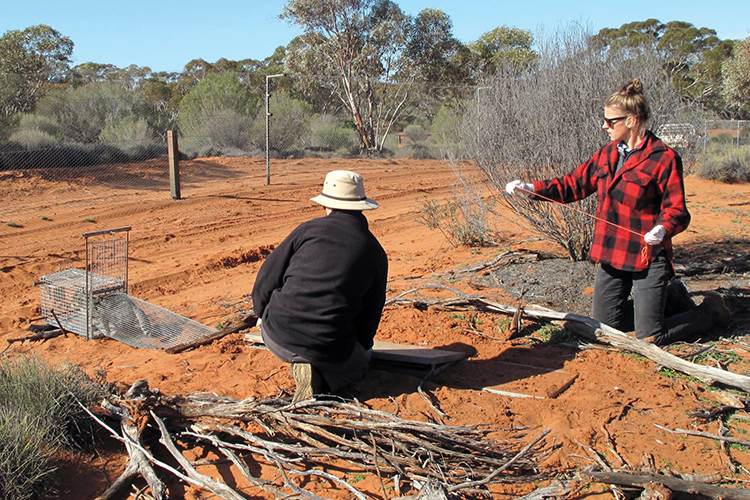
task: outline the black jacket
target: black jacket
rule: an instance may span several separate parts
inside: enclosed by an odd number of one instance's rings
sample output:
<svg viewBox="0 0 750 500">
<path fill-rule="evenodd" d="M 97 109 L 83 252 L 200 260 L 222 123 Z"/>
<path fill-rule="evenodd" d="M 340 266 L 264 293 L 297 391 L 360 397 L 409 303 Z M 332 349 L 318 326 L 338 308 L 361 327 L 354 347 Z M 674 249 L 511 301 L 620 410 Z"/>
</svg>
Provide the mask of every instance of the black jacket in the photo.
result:
<svg viewBox="0 0 750 500">
<path fill-rule="evenodd" d="M 367 220 L 361 212 L 334 210 L 330 215 L 305 222 L 296 228 L 266 259 L 258 273 L 252 294 L 254 311 L 262 320 L 264 333 L 277 343 L 292 352 L 312 362 L 338 363 L 349 358 L 357 341 L 367 350 L 372 347 L 385 299 L 388 263 L 385 251 L 369 230 Z"/>
</svg>

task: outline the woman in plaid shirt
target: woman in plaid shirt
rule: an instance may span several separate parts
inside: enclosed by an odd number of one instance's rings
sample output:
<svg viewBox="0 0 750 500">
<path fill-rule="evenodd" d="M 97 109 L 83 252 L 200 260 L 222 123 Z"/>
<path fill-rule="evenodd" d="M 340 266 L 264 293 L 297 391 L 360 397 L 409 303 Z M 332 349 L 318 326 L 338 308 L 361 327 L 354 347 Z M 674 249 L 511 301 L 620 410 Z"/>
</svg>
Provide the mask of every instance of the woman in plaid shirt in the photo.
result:
<svg viewBox="0 0 750 500">
<path fill-rule="evenodd" d="M 719 297 L 712 296 L 697 308 L 683 292 L 689 306 L 682 309 L 685 314 L 664 318 L 670 280 L 674 274 L 672 263 L 672 237 L 687 228 L 690 218 L 685 202 L 682 162 L 680 156 L 645 127 L 651 113 L 640 80 L 636 78 L 608 98 L 604 107 L 603 129 L 609 134 L 611 141 L 576 169 L 562 177 L 527 184 L 517 179 L 506 186 L 507 193 L 521 191 L 534 198 L 566 203 L 582 199 L 594 193 L 598 196 L 597 217 L 590 257 L 599 264 L 596 275 L 593 308 L 594 319 L 623 331 L 635 331 L 635 336 L 661 345 L 710 329 L 715 319 L 726 319 L 728 312 Z M 721 317 L 717 318 L 716 310 L 721 310 Z M 632 289 L 633 301 L 628 300 Z"/>
</svg>

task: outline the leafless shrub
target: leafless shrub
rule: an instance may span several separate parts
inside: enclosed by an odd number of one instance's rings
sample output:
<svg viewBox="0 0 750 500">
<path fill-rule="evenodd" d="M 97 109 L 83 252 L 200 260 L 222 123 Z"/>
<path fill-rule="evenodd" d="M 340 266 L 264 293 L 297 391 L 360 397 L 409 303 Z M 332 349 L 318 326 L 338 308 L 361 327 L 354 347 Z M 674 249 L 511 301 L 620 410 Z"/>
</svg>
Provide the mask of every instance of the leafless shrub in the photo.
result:
<svg viewBox="0 0 750 500">
<path fill-rule="evenodd" d="M 461 150 L 453 152 L 452 156 L 473 159 L 495 192 L 502 192 L 506 183 L 514 179 L 529 181 L 563 175 L 585 161 L 605 143 L 606 137 L 601 128 L 604 100 L 630 79 L 638 76 L 643 83 L 652 108 L 652 121 L 648 126 L 654 130 L 663 122 L 688 121 L 690 111 L 674 92 L 657 53 L 648 48 L 621 50 L 605 49 L 594 44 L 582 28 L 574 25 L 539 40 L 539 65 L 531 71 L 505 66 L 487 78 L 476 90 L 476 106 L 467 106 L 467 113 L 462 128 Z M 550 203 L 532 202 L 522 196 L 501 197 L 533 229 L 563 246 L 574 261 L 587 257 L 593 234 L 593 224 L 590 215 L 595 213 L 596 201 L 593 196 L 574 205 L 577 210 Z"/>
<path fill-rule="evenodd" d="M 469 246 L 474 247 L 488 245 L 492 240 L 492 236 L 487 228 L 487 221 L 483 213 L 476 211 L 476 204 L 472 203 L 467 197 L 460 198 L 456 197 L 448 200 L 444 203 L 434 200 L 430 200 L 425 198 L 416 217 L 416 221 L 431 229 L 438 229 L 453 247 L 462 246 Z"/>
</svg>

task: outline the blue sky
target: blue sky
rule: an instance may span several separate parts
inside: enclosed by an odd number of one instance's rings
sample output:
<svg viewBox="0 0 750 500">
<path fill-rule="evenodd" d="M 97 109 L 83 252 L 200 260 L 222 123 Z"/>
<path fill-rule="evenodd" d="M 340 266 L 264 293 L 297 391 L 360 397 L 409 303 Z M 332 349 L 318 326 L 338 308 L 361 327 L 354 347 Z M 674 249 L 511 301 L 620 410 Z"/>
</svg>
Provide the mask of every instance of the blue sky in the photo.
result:
<svg viewBox="0 0 750 500">
<path fill-rule="evenodd" d="M 262 59 L 272 54 L 276 47 L 285 45 L 300 32 L 277 18 L 287 1 L 283 0 L 184 0 L 177 2 L 144 0 L 4 0 L 0 17 L 0 33 L 46 23 L 74 41 L 73 65 L 86 62 L 109 63 L 122 68 L 132 64 L 149 67 L 154 71 L 181 71 L 190 60 L 201 58 L 211 63 L 222 57 L 232 60 Z M 447 13 L 453 23 L 454 36 L 465 43 L 476 40 L 482 34 L 498 26 L 509 26 L 530 30 L 537 34 L 541 28 L 548 32 L 575 22 L 594 32 L 606 27 L 614 28 L 628 22 L 655 18 L 663 22 L 678 20 L 713 29 L 721 39 L 742 39 L 750 36 L 750 3 L 746 0 L 719 0 L 712 2 L 691 0 L 637 1 L 615 3 L 598 0 L 559 1 L 519 0 L 394 0 L 406 13 L 415 15 L 425 8 L 437 8 Z"/>
</svg>

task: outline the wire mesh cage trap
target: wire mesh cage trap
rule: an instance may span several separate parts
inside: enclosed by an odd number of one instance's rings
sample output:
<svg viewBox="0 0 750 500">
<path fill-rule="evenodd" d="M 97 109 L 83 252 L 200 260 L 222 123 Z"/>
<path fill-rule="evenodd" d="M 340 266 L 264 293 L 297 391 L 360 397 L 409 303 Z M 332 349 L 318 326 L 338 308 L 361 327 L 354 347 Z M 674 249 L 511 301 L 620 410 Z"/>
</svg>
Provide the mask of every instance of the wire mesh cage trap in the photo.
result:
<svg viewBox="0 0 750 500">
<path fill-rule="evenodd" d="M 48 324 L 72 332 L 90 339 L 103 336 L 105 332 L 95 323 L 95 305 L 103 300 L 108 294 L 128 292 L 128 248 L 130 227 L 123 227 L 82 234 L 85 240 L 85 269 L 70 268 L 41 277 L 40 282 L 42 316 Z"/>
<path fill-rule="evenodd" d="M 42 316 L 49 325 L 84 336 L 88 339 L 109 337 L 135 347 L 167 349 L 201 340 L 214 334 L 215 330 L 202 324 L 150 303 L 128 295 L 128 248 L 130 226 L 114 229 L 85 233 L 86 260 L 84 269 L 70 268 L 40 277 Z"/>
</svg>

